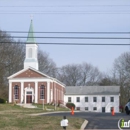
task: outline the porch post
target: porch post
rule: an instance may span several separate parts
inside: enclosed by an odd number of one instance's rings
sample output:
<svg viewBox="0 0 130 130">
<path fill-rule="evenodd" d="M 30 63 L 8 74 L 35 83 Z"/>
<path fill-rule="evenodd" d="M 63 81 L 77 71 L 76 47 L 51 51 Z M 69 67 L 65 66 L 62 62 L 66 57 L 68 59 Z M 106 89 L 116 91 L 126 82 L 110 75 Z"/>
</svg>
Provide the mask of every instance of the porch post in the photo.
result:
<svg viewBox="0 0 130 130">
<path fill-rule="evenodd" d="M 50 103 L 50 82 L 47 82 L 47 103 Z"/>
<path fill-rule="evenodd" d="M 21 82 L 21 104 L 23 101 L 23 95 L 24 97 L 23 92 L 23 82 Z"/>
<path fill-rule="evenodd" d="M 38 82 L 35 82 L 35 103 L 38 103 Z"/>
<path fill-rule="evenodd" d="M 24 97 L 25 101 L 24 99 L 24 104 L 26 104 L 26 89 L 23 90 L 25 90 Z"/>
<path fill-rule="evenodd" d="M 12 82 L 9 81 L 9 101 L 7 102 L 11 103 L 12 101 Z"/>
</svg>

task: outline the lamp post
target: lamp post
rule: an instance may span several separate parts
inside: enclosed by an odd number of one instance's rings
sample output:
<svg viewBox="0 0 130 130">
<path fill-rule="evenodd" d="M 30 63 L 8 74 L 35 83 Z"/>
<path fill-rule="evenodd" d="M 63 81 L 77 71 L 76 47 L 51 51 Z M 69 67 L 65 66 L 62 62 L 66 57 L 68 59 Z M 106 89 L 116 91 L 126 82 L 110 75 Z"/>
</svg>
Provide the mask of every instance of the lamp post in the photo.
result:
<svg viewBox="0 0 130 130">
<path fill-rule="evenodd" d="M 43 98 L 43 111 L 44 109 L 44 96 Z"/>
<path fill-rule="evenodd" d="M 44 90 L 43 93 L 43 111 L 44 109 L 44 100 L 45 94 L 44 96 L 45 92 L 44 92 L 46 87 L 44 87 L 43 90 Z"/>
<path fill-rule="evenodd" d="M 15 97 L 14 86 L 13 89 L 13 104 L 15 104 Z"/>
<path fill-rule="evenodd" d="M 14 95 L 14 106 L 15 104 L 15 93 Z"/>
<path fill-rule="evenodd" d="M 22 104 L 24 104 L 24 93 L 23 95 L 23 99 Z"/>
</svg>

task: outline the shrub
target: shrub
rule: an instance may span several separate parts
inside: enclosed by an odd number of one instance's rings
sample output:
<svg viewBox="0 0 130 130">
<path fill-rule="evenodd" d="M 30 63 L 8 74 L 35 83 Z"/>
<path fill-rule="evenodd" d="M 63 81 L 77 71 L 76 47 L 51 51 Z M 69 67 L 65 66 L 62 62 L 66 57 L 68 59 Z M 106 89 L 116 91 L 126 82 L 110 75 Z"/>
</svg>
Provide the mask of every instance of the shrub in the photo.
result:
<svg viewBox="0 0 130 130">
<path fill-rule="evenodd" d="M 62 105 L 62 101 L 60 100 L 58 100 L 58 105 L 57 105 L 59 108 L 61 103 Z"/>
<path fill-rule="evenodd" d="M 0 103 L 6 103 L 6 101 L 4 99 L 0 98 Z"/>
<path fill-rule="evenodd" d="M 75 104 L 73 103 L 68 102 L 67 104 L 66 102 L 66 106 L 71 109 L 72 109 L 72 106 L 75 110 Z"/>
</svg>

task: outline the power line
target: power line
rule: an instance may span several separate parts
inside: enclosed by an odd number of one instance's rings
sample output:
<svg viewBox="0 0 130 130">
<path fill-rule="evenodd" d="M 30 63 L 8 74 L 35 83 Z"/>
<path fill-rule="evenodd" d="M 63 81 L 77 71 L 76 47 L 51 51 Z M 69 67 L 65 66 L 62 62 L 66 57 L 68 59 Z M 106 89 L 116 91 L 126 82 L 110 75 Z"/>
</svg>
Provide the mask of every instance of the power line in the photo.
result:
<svg viewBox="0 0 130 130">
<path fill-rule="evenodd" d="M 127 11 L 121 12 L 96 12 L 98 11 L 94 12 L 90 12 L 86 11 L 87 12 L 83 11 L 77 11 L 79 12 L 74 11 L 76 12 L 68 11 L 63 11 L 65 12 L 59 11 L 55 11 L 41 12 L 32 12 L 34 11 L 28 12 L 20 12 L 17 11 L 13 12 L 0 12 L 0 14 L 31 14 L 29 13 L 34 14 L 130 14 L 130 10 L 128 13 Z"/>
<path fill-rule="evenodd" d="M 50 37 L 48 36 L 48 37 L 44 37 L 42 36 L 43 37 L 11 36 L 11 38 L 26 38 L 27 39 L 27 38 L 44 38 L 44 39 L 130 39 L 130 37 Z M 0 36 L 2 38 L 2 36 Z M 3 36 L 4 37 L 4 36 Z"/>
<path fill-rule="evenodd" d="M 21 7 L 25 7 L 23 8 L 30 7 L 32 8 L 37 7 L 98 7 L 96 6 L 101 7 L 105 7 L 103 6 L 108 7 L 118 7 L 122 6 L 125 7 L 129 7 L 130 5 L 59 5 L 53 6 L 55 5 L 43 6 L 44 5 L 40 6 L 34 6 L 36 5 L 26 6 L 27 5 L 23 6 L 3 6 L 5 5 L 1 6 L 0 7 L 6 8 L 4 7 L 12 7 L 10 8 L 14 7 L 18 8 Z"/>
<path fill-rule="evenodd" d="M 65 34 L 66 33 L 71 34 L 69 33 L 76 34 L 130 34 L 130 32 L 34 32 L 20 31 L 3 31 L 1 32 L 14 33 L 55 33 L 60 34 L 58 33 Z"/>
<path fill-rule="evenodd" d="M 113 44 L 115 43 L 110 44 L 106 43 L 107 44 L 97 43 L 37 43 L 35 44 L 39 44 L 52 45 L 73 45 L 82 46 L 86 45 L 91 46 L 130 46 L 130 44 Z M 19 42 L 21 43 L 13 42 L 0 42 L 0 43 L 4 43 L 11 44 L 9 43 L 20 44 L 33 44 L 33 43 Z"/>
</svg>

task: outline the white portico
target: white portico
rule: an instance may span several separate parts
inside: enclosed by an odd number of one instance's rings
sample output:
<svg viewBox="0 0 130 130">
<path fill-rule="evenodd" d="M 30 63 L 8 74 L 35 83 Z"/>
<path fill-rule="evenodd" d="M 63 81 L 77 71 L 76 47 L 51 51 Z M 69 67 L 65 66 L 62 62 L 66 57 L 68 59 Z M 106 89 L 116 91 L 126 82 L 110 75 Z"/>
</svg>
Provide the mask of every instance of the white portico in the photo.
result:
<svg viewBox="0 0 130 130">
<path fill-rule="evenodd" d="M 30 83 L 28 87 L 25 87 L 24 92 L 24 96 L 23 94 L 24 98 L 24 103 L 30 103 L 34 102 L 35 97 L 34 99 L 35 94 L 34 96 L 34 91 L 33 87 L 30 87 Z"/>
</svg>

